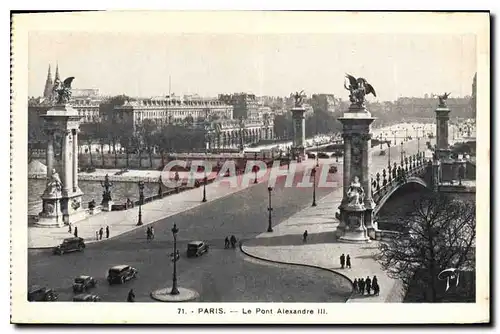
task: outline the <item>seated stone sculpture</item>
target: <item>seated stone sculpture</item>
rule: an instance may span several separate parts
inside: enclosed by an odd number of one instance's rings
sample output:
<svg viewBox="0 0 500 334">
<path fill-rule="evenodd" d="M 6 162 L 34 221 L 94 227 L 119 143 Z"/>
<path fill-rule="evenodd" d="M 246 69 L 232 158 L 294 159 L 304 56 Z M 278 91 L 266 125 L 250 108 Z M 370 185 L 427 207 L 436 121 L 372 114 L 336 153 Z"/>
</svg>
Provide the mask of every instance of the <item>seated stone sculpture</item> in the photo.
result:
<svg viewBox="0 0 500 334">
<path fill-rule="evenodd" d="M 47 192 L 50 194 L 56 194 L 57 192 L 61 192 L 62 188 L 62 183 L 58 174 L 54 168 L 50 179 L 47 184 Z"/>
<path fill-rule="evenodd" d="M 348 200 L 348 204 L 351 206 L 358 206 L 363 204 L 364 195 L 364 191 L 361 185 L 357 176 L 355 176 L 348 189 L 347 194 Z"/>
</svg>

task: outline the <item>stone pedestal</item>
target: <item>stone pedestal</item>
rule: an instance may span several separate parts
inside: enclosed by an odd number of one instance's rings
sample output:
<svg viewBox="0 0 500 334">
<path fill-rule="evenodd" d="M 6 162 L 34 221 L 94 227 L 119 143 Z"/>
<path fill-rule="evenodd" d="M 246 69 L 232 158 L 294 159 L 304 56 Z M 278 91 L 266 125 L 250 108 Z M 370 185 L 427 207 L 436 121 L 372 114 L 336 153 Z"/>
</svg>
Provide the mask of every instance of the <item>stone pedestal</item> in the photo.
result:
<svg viewBox="0 0 500 334">
<path fill-rule="evenodd" d="M 437 192 L 439 189 L 439 185 L 441 181 L 440 179 L 441 173 L 441 164 L 439 160 L 434 160 L 432 163 L 432 179 L 431 177 L 432 183 L 432 188 L 434 192 Z"/>
<path fill-rule="evenodd" d="M 368 110 L 362 106 L 352 105 L 339 120 L 343 125 L 344 152 L 343 167 L 343 186 L 344 192 L 342 202 L 339 208 L 340 212 L 340 222 L 336 233 L 340 241 L 349 242 L 370 242 L 368 235 L 374 238 L 377 230 L 377 225 L 374 221 L 373 212 L 375 204 L 372 198 L 372 188 L 370 176 L 371 154 L 369 154 L 371 146 L 371 125 L 375 118 L 373 118 Z M 360 199 L 360 204 L 354 207 L 348 193 L 355 179 L 359 179 L 360 186 L 363 190 Z"/>
<path fill-rule="evenodd" d="M 305 141 L 306 143 L 305 134 L 305 119 L 304 114 L 306 109 L 302 107 L 293 107 L 292 110 L 292 115 L 294 134 L 293 138 L 292 151 L 293 156 L 302 160 L 304 160 L 305 154 Z"/>
<path fill-rule="evenodd" d="M 39 219 L 34 224 L 34 226 L 43 227 L 60 227 L 64 226 L 64 222 L 63 213 L 61 206 L 61 202 L 62 196 L 60 192 L 53 193 L 55 194 L 50 194 L 44 193 L 42 196 L 43 205 L 42 203 L 42 211 L 39 215 Z"/>
<path fill-rule="evenodd" d="M 357 207 L 341 207 L 341 219 L 343 223 L 343 230 L 338 232 L 337 236 L 339 241 L 343 242 L 354 243 L 365 243 L 370 242 L 370 238 L 368 237 L 368 233 L 364 223 L 365 217 L 365 207 L 361 205 Z"/>
<path fill-rule="evenodd" d="M 115 203 L 112 201 L 105 201 L 107 202 L 102 202 L 101 205 L 101 210 L 105 212 L 109 212 L 112 211 L 112 205 Z"/>
<path fill-rule="evenodd" d="M 37 225 L 42 226 L 60 226 L 70 224 L 86 218 L 86 213 L 82 205 L 82 192 L 78 186 L 78 137 L 80 117 L 77 110 L 68 105 L 56 105 L 45 114 L 41 116 L 45 121 L 45 130 L 48 134 L 47 151 L 47 188 L 42 196 L 43 206 L 43 210 L 39 215 L 40 219 Z M 54 155 L 54 136 L 57 132 L 62 138 L 61 161 L 59 173 L 55 168 Z"/>
</svg>

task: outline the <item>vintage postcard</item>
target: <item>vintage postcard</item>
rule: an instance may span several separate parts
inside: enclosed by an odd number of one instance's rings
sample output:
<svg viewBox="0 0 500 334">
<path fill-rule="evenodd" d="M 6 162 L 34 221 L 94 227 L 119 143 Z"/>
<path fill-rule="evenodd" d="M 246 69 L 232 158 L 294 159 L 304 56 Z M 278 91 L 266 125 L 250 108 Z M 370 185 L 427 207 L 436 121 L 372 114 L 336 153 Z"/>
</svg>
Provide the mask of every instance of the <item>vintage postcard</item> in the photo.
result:
<svg viewBox="0 0 500 334">
<path fill-rule="evenodd" d="M 490 13 L 204 12 L 132 12 L 14 13 L 12 23 L 11 290 L 11 320 L 16 323 L 240 324 L 482 323 L 490 322 L 490 164 L 489 160 L 490 140 Z"/>
</svg>

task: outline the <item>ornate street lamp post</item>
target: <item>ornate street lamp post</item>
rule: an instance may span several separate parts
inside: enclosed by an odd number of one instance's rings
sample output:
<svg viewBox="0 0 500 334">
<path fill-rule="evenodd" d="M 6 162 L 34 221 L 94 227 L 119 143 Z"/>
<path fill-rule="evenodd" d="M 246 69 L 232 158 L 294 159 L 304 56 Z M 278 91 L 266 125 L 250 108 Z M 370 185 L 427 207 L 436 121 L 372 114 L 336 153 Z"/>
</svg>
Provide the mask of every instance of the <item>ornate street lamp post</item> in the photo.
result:
<svg viewBox="0 0 500 334">
<path fill-rule="evenodd" d="M 207 179 L 206 172 L 205 170 L 205 175 L 203 179 L 203 195 L 202 202 L 206 202 L 207 201 L 206 196 L 206 189 Z"/>
<path fill-rule="evenodd" d="M 403 165 L 403 162 L 404 158 L 403 160 L 404 155 L 403 146 L 403 141 L 401 141 L 401 154 L 400 152 L 401 156 L 401 165 Z"/>
<path fill-rule="evenodd" d="M 271 213 L 273 209 L 271 203 L 271 193 L 273 189 L 272 187 L 268 187 L 269 200 L 268 207 L 268 227 L 267 232 L 273 232 L 272 225 L 272 215 Z"/>
<path fill-rule="evenodd" d="M 317 140 L 316 145 L 316 167 L 319 167 L 319 143 Z"/>
<path fill-rule="evenodd" d="M 138 221 L 136 225 L 139 226 L 143 225 L 142 218 L 142 207 L 144 199 L 144 183 L 143 181 L 139 181 L 138 183 L 139 191 L 139 208 Z"/>
<path fill-rule="evenodd" d="M 316 201 L 316 168 L 313 168 L 311 171 L 313 178 L 313 195 L 312 193 L 313 199 L 312 205 L 313 207 L 317 206 Z"/>
<path fill-rule="evenodd" d="M 389 140 L 388 145 L 388 165 L 390 168 L 391 164 L 391 143 Z"/>
<path fill-rule="evenodd" d="M 170 294 L 173 295 L 178 295 L 179 291 L 177 287 L 177 275 L 176 270 L 177 256 L 176 237 L 179 230 L 176 226 L 176 224 L 175 223 L 173 227 L 171 230 L 173 234 L 174 244 L 173 263 L 174 263 L 173 270 L 173 281 L 172 288 Z"/>
</svg>

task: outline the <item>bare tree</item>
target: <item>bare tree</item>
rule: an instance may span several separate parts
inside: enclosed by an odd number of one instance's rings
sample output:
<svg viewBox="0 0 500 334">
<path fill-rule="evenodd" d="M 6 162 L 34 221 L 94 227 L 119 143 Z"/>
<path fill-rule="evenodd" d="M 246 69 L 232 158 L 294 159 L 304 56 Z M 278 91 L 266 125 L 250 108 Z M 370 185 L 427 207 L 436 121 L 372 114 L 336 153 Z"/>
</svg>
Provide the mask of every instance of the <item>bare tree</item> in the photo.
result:
<svg viewBox="0 0 500 334">
<path fill-rule="evenodd" d="M 438 291 L 440 286 L 438 276 L 441 271 L 448 268 L 469 269 L 474 268 L 474 245 L 476 232 L 475 209 L 474 203 L 467 202 L 442 194 L 433 193 L 422 197 L 413 203 L 413 210 L 400 222 L 404 225 L 402 231 L 388 241 L 380 244 L 378 260 L 390 277 L 401 280 L 407 289 L 413 284 L 417 284 L 425 301 L 430 302 L 435 302 L 439 301 Z"/>
</svg>

